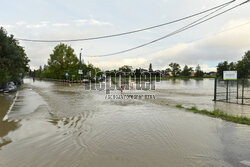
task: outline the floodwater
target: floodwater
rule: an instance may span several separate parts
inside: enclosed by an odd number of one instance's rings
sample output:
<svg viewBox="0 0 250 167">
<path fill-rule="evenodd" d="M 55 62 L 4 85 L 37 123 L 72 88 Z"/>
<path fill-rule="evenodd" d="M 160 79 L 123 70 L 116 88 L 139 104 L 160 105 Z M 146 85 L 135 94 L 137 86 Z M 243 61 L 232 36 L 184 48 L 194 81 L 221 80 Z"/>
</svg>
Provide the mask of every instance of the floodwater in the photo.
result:
<svg viewBox="0 0 250 167">
<path fill-rule="evenodd" d="M 198 83 L 191 81 L 185 85 L 180 81 L 174 84 L 170 80 L 159 84 L 159 89 L 149 92 L 156 95 L 156 100 L 111 100 L 105 99 L 105 91 L 86 91 L 83 85 L 66 86 L 61 83 L 39 81 L 33 82 L 27 78 L 24 85 L 16 94 L 0 95 L 0 167 L 18 167 L 22 166 L 29 167 L 101 167 L 138 167 L 195 166 L 250 166 L 250 126 L 241 125 L 193 113 L 164 104 L 172 104 L 176 101 L 185 104 L 196 104 L 200 107 L 216 106 L 212 101 L 210 88 L 206 85 L 209 80 L 205 80 Z M 198 87 L 204 87 L 207 91 L 197 92 Z M 242 106 L 243 113 L 247 113 L 248 108 Z"/>
<path fill-rule="evenodd" d="M 192 79 L 177 79 L 175 80 L 164 80 L 158 83 L 157 82 L 155 93 L 157 96 L 157 100 L 152 102 L 159 104 L 168 104 L 172 106 L 177 106 L 175 105 L 180 104 L 186 107 L 191 107 L 195 106 L 199 109 L 205 109 L 211 111 L 217 109 L 219 109 L 229 114 L 234 115 L 250 117 L 250 105 L 244 105 L 231 103 L 219 102 L 213 102 L 214 96 L 214 79 L 206 79 L 198 80 Z M 249 97 L 250 93 L 246 91 L 247 94 Z M 226 90 L 226 86 L 225 88 L 224 93 Z"/>
</svg>

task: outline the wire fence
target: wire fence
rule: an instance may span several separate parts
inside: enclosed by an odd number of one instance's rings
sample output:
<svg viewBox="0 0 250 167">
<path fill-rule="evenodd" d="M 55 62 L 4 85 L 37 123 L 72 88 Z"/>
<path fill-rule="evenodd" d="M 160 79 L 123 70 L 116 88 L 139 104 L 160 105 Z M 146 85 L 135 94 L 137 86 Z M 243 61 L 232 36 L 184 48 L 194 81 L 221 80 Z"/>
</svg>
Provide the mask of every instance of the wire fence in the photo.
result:
<svg viewBox="0 0 250 167">
<path fill-rule="evenodd" d="M 241 104 L 250 105 L 250 80 L 248 79 L 229 80 L 217 79 L 215 79 L 214 84 L 214 101 L 222 101 L 226 102 L 233 103 Z"/>
</svg>

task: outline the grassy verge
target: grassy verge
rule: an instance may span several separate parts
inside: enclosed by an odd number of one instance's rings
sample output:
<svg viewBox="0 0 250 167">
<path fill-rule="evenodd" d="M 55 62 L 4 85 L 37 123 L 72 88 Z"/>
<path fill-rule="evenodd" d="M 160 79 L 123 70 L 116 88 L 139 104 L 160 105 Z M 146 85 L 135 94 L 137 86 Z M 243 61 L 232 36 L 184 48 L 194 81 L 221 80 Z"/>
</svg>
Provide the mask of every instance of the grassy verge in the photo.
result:
<svg viewBox="0 0 250 167">
<path fill-rule="evenodd" d="M 185 108 L 181 105 L 179 104 L 175 106 L 178 108 Z"/>
<path fill-rule="evenodd" d="M 212 111 L 204 110 L 200 110 L 195 107 L 187 108 L 183 107 L 183 106 L 179 104 L 175 106 L 178 108 L 180 108 L 185 109 L 189 111 L 193 111 L 191 112 L 201 114 L 216 118 L 219 118 L 223 120 L 236 123 L 241 124 L 250 125 L 250 118 L 245 117 L 241 116 L 236 116 L 230 115 L 221 111 L 222 110 L 217 110 L 219 109 Z"/>
</svg>

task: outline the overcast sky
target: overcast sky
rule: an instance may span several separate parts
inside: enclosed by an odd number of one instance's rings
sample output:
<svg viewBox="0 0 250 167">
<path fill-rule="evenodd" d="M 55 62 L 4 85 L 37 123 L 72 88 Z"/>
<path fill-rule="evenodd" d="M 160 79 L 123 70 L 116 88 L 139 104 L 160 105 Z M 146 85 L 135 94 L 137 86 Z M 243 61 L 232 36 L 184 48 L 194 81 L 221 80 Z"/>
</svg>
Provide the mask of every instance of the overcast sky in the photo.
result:
<svg viewBox="0 0 250 167">
<path fill-rule="evenodd" d="M 84 38 L 123 32 L 163 23 L 189 15 L 229 1 L 223 0 L 184 0 L 180 1 L 172 0 L 126 0 L 122 1 L 114 0 L 38 0 L 1 0 L 0 23 L 6 30 L 17 38 L 43 39 L 47 40 Z M 83 50 L 84 62 L 91 63 L 103 69 L 112 69 L 117 68 L 123 65 L 131 65 L 135 68 L 141 67 L 147 69 L 151 61 L 153 65 L 153 69 L 166 69 L 171 62 L 177 62 L 182 66 L 186 64 L 190 66 L 195 66 L 199 63 L 204 71 L 213 71 L 218 63 L 225 60 L 232 61 L 238 61 L 250 47 L 250 23 L 250 3 L 248 3 L 240 7 L 186 31 L 134 51 L 108 57 L 96 58 L 85 57 L 87 56 L 111 53 L 127 49 L 150 41 L 165 35 L 199 18 L 198 17 L 174 24 L 134 34 L 118 37 L 99 40 L 76 42 L 66 43 L 72 46 L 78 57 L 81 47 Z M 36 68 L 47 63 L 50 54 L 57 43 L 38 43 L 24 42 L 20 41 L 20 44 L 25 47 L 26 52 L 31 61 L 30 65 L 32 69 Z M 231 7 L 245 0 L 236 0 L 236 1 L 228 7 Z"/>
</svg>

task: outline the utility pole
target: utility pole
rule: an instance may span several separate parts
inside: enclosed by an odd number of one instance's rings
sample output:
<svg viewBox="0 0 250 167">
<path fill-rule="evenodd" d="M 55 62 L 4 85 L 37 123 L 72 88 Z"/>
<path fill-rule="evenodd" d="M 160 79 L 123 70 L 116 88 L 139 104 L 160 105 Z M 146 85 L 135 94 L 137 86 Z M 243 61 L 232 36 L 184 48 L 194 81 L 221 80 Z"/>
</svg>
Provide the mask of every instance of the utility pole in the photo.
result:
<svg viewBox="0 0 250 167">
<path fill-rule="evenodd" d="M 80 50 L 79 61 L 80 59 L 79 66 L 78 74 L 80 77 L 79 76 L 80 79 L 80 83 L 81 81 L 81 76 L 83 73 L 82 72 L 82 68 L 81 70 L 82 66 L 81 58 L 82 54 L 82 47 Z"/>
<path fill-rule="evenodd" d="M 79 59 L 80 59 L 80 67 L 81 65 L 81 59 L 82 51 L 83 49 L 81 47 Z"/>
</svg>

